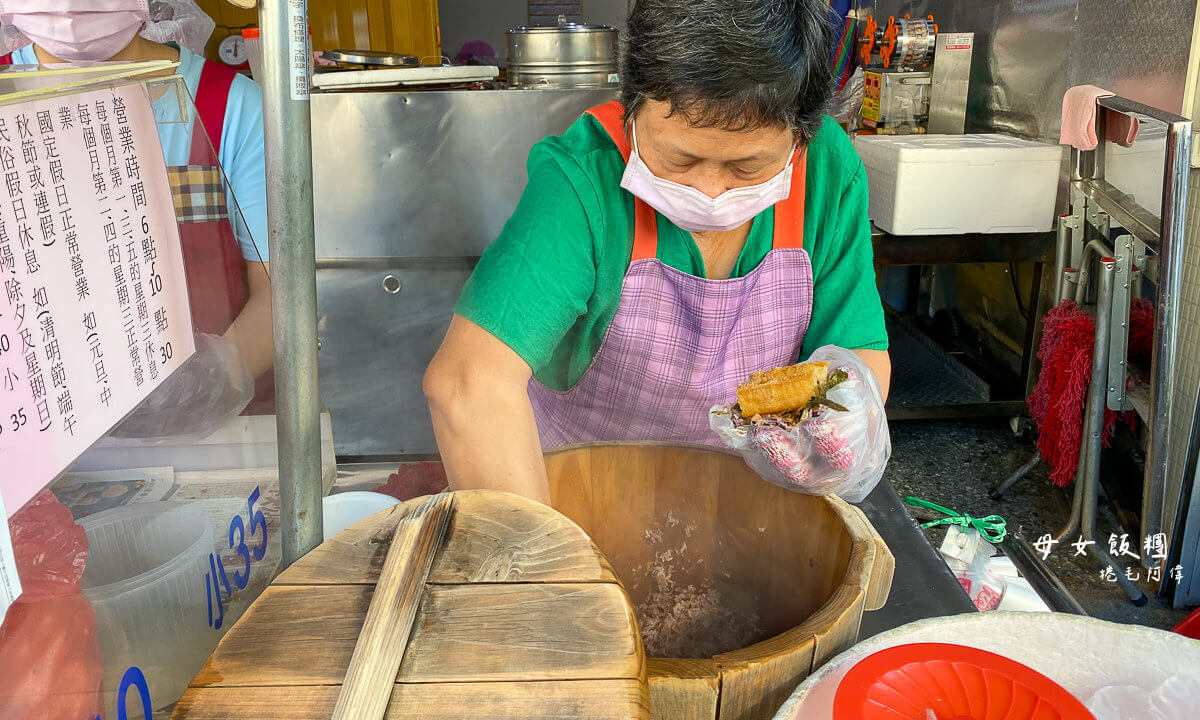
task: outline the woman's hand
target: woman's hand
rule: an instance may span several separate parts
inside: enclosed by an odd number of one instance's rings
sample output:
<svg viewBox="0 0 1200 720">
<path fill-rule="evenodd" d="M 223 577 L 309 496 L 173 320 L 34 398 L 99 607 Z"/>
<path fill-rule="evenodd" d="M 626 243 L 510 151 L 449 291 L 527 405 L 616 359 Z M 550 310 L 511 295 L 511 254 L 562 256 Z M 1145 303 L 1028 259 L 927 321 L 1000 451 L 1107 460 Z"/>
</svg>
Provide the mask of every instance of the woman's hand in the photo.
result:
<svg viewBox="0 0 1200 720">
<path fill-rule="evenodd" d="M 547 477 L 535 420 L 527 389 L 532 372 L 529 366 L 518 354 L 483 328 L 455 314 L 443 343 L 426 371 L 424 385 L 438 445 L 452 489 L 491 489 L 516 493 L 548 505 L 550 501 Z"/>
<path fill-rule="evenodd" d="M 751 468 L 766 480 L 790 489 L 817 495 L 835 493 L 852 502 L 859 502 L 873 489 L 882 475 L 891 451 L 882 391 L 876 372 L 860 356 L 861 351 L 851 351 L 832 346 L 825 346 L 815 351 L 808 361 L 827 361 L 831 371 L 844 370 L 849 377 L 828 391 L 826 398 L 838 407 L 820 406 L 809 418 L 794 425 L 769 420 L 735 424 L 730 413 L 718 406 L 710 416 L 711 426 L 726 443 L 741 454 Z"/>
</svg>

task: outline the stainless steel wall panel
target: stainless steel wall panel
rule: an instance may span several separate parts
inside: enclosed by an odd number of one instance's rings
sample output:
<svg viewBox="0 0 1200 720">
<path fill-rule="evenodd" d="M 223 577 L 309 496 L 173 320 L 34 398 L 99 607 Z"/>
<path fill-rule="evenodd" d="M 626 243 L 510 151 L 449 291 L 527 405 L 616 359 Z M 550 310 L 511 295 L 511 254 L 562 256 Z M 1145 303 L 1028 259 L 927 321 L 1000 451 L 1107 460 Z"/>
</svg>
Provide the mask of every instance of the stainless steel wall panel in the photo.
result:
<svg viewBox="0 0 1200 720">
<path fill-rule="evenodd" d="M 976 43 L 968 105 L 967 132 L 1003 132 L 1036 139 L 1057 141 L 1063 92 L 1073 85 L 1092 84 L 1112 90 L 1121 96 L 1171 112 L 1180 112 L 1195 8 L 1195 0 L 999 0 L 865 0 L 858 5 L 862 13 L 870 12 L 885 22 L 888 15 L 922 17 L 932 12 L 941 32 L 974 32 Z"/>
<path fill-rule="evenodd" d="M 321 393 L 332 414 L 335 446 L 338 455 L 432 454 L 437 450 L 421 385 L 424 370 L 442 340 L 456 301 L 476 259 L 496 237 L 514 209 L 526 184 L 526 161 L 531 146 L 546 136 L 560 134 L 588 108 L 616 98 L 614 90 L 510 90 L 336 93 L 312 96 Z"/>
<path fill-rule="evenodd" d="M 422 374 L 444 336 L 456 298 L 470 273 L 471 265 L 402 265 L 365 267 L 320 268 L 317 273 L 320 392 L 331 413 L 336 451 L 339 456 L 437 452 L 427 406 L 421 387 Z M 391 293 L 384 285 L 389 276 L 399 279 L 399 292 Z"/>
<path fill-rule="evenodd" d="M 314 172 L 318 258 L 378 257 L 475 257 L 495 238 L 514 209 L 526 182 L 526 162 L 530 148 L 546 136 L 560 134 L 588 108 L 615 98 L 615 90 L 540 90 L 450 91 L 316 94 L 312 99 Z"/>
</svg>

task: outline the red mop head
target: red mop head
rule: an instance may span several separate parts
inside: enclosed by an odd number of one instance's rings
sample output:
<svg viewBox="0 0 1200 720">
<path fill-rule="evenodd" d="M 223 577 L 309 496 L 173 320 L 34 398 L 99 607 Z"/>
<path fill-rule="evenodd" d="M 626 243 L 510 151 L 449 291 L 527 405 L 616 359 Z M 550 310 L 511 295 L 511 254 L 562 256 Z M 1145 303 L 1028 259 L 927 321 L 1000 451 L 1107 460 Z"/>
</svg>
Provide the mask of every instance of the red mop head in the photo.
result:
<svg viewBox="0 0 1200 720">
<path fill-rule="evenodd" d="M 1094 321 L 1071 300 L 1065 300 L 1049 311 L 1044 322 L 1042 338 L 1038 353 L 1042 366 L 1038 381 L 1028 401 L 1031 415 L 1039 427 L 1038 448 L 1051 469 L 1050 478 L 1056 485 L 1065 486 L 1072 484 L 1077 469 L 1083 426 L 1083 412 L 1092 366 L 1095 331 Z M 1141 298 L 1134 300 L 1130 308 L 1129 359 L 1148 366 L 1153 346 L 1153 305 Z M 1103 439 L 1106 446 L 1114 431 L 1118 414 L 1105 409 Z M 1123 413 L 1121 418 L 1132 426 L 1135 419 L 1134 413 Z"/>
<path fill-rule="evenodd" d="M 1049 311 L 1044 321 L 1043 334 L 1038 353 L 1042 366 L 1038 381 L 1029 400 L 1030 412 L 1039 429 L 1038 449 L 1051 468 L 1050 478 L 1056 485 L 1063 486 L 1072 483 L 1077 464 L 1082 431 L 1082 413 L 1091 367 L 1095 328 L 1092 319 L 1069 299 Z"/>
</svg>

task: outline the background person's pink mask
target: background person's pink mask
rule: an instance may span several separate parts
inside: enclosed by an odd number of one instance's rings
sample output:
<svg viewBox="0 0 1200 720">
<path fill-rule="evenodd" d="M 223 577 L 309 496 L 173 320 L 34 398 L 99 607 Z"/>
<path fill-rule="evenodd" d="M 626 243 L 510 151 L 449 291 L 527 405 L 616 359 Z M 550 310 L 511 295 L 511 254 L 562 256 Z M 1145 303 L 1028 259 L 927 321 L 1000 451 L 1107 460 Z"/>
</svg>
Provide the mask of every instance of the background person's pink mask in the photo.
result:
<svg viewBox="0 0 1200 720">
<path fill-rule="evenodd" d="M 0 23 L 12 26 L 31 41 L 55 57 L 68 62 L 104 61 L 125 48 L 150 17 L 148 0 L 0 0 Z"/>
</svg>

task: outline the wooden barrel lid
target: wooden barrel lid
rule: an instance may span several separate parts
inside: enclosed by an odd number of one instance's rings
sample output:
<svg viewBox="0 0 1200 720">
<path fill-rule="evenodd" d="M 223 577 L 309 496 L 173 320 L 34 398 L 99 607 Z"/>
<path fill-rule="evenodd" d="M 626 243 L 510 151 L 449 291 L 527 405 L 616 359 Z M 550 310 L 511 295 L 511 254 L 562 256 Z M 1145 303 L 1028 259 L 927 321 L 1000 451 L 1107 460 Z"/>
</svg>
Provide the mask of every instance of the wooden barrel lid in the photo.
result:
<svg viewBox="0 0 1200 720">
<path fill-rule="evenodd" d="M 630 601 L 608 563 L 580 528 L 552 509 L 513 495 L 487 491 L 457 492 L 448 532 L 434 562 L 387 710 L 387 718 L 457 718 L 483 715 L 494 718 L 646 718 L 648 711 L 645 661 Z M 325 542 L 281 574 L 227 634 L 192 682 L 171 716 L 177 720 L 290 720 L 330 718 L 398 519 L 416 508 L 416 499 L 370 517 Z"/>
</svg>

